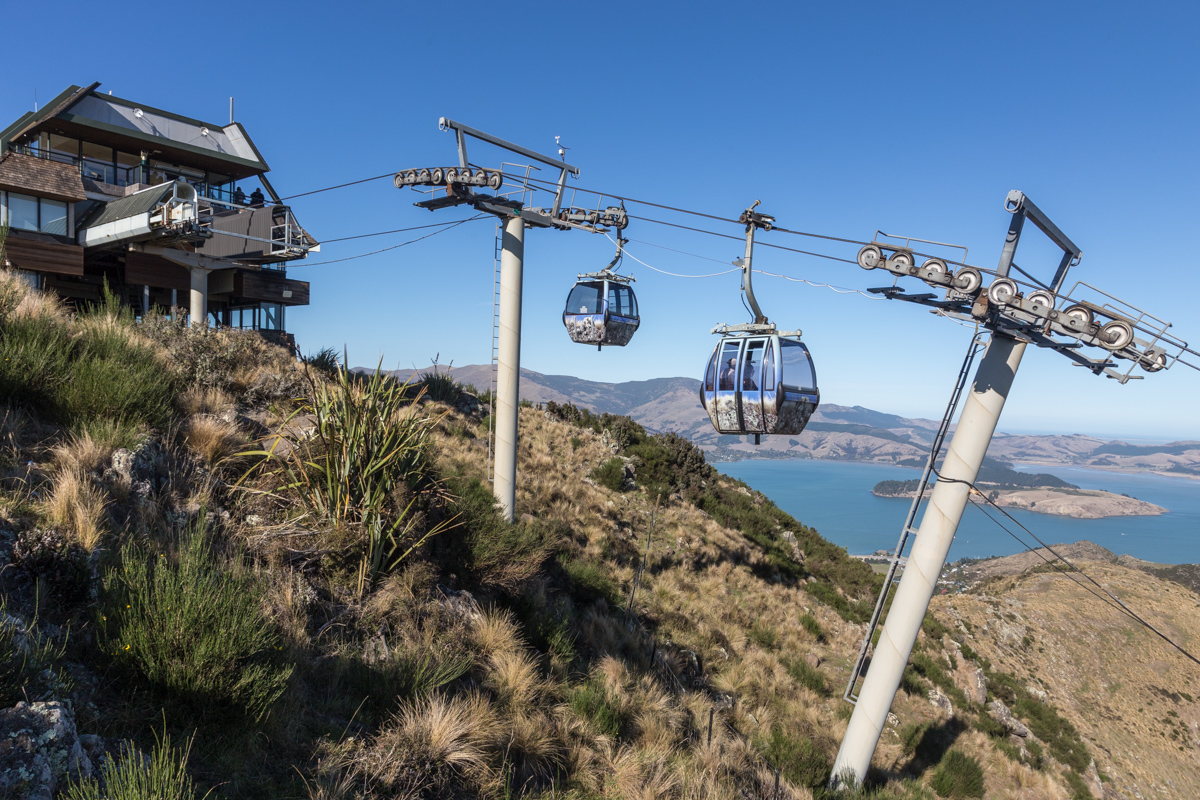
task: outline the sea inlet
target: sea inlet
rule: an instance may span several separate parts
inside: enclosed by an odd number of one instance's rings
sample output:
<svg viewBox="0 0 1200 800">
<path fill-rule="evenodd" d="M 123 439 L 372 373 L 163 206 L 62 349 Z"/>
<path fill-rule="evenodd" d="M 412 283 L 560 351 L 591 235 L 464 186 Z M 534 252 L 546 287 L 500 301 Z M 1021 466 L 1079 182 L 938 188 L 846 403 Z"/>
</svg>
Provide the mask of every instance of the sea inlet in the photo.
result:
<svg viewBox="0 0 1200 800">
<path fill-rule="evenodd" d="M 780 508 L 854 555 L 894 548 L 912 500 L 875 497 L 870 491 L 878 481 L 919 479 L 921 470 L 882 464 L 801 459 L 783 460 L 752 459 L 713 464 L 722 473 L 742 480 L 774 501 Z M 1089 540 L 1118 554 L 1126 554 L 1148 561 L 1171 564 L 1200 563 L 1200 480 L 1142 473 L 1130 474 L 1085 468 L 1017 465 L 1019 470 L 1050 473 L 1082 488 L 1125 494 L 1168 508 L 1168 513 L 1160 516 L 1122 517 L 1086 520 L 1046 515 L 1017 509 L 1005 510 L 1047 544 Z M 1020 543 L 977 508 L 968 505 L 948 560 L 1009 555 L 1038 545 L 1027 533 L 989 507 L 989 512 L 1026 543 Z"/>
</svg>

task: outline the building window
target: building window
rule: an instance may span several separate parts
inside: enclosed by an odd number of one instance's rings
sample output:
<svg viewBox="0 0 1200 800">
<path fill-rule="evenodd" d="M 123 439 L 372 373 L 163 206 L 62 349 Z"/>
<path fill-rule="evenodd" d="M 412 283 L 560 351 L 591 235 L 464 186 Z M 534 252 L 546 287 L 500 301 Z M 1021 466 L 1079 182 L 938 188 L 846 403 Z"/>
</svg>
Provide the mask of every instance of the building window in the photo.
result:
<svg viewBox="0 0 1200 800">
<path fill-rule="evenodd" d="M 12 193 L 8 193 L 8 201 L 9 216 L 8 223 L 10 228 L 17 230 L 23 230 L 38 231 L 38 198 Z"/>
<path fill-rule="evenodd" d="M 23 195 L 9 192 L 7 196 L 7 223 L 11 229 L 33 231 L 54 234 L 63 236 L 67 235 L 67 203 Z"/>
</svg>

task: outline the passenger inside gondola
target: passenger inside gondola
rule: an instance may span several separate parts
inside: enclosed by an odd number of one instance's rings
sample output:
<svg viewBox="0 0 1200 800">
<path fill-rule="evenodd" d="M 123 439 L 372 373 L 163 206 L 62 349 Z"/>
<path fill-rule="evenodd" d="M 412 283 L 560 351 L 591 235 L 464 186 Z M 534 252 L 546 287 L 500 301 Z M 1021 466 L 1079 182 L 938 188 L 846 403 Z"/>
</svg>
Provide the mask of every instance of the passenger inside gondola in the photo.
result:
<svg viewBox="0 0 1200 800">
<path fill-rule="evenodd" d="M 754 391 L 759 389 L 755 379 L 758 373 L 761 362 L 762 342 L 753 342 L 747 350 L 746 361 L 743 371 L 743 391 Z"/>
<path fill-rule="evenodd" d="M 732 391 L 735 387 L 736 363 L 736 358 L 729 358 L 724 365 L 720 375 L 719 386 L 720 390 Z"/>
</svg>

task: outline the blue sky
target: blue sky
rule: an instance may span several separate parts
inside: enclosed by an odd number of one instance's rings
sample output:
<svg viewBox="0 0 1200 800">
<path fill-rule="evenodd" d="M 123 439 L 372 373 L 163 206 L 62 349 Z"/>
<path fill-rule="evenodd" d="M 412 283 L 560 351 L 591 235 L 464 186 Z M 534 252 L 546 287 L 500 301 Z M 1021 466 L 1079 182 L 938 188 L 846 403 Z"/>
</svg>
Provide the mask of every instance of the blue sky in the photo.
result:
<svg viewBox="0 0 1200 800">
<path fill-rule="evenodd" d="M 102 90 L 207 121 L 225 122 L 229 101 L 272 167 L 272 183 L 284 196 L 404 168 L 454 164 L 454 137 L 436 129 L 444 115 L 547 153 L 560 135 L 582 173 L 576 185 L 732 218 L 756 199 L 787 228 L 867 240 L 878 230 L 968 245 L 971 262 L 994 267 L 1009 220 L 1001 205 L 1009 189 L 1023 189 L 1085 252 L 1072 280 L 1086 280 L 1174 323 L 1177 334 L 1200 342 L 1194 246 L 1200 214 L 1196 137 L 1200 95 L 1193 37 L 1200 21 L 1196 4 L 1026 3 L 873 4 L 561 3 L 302 3 L 241 5 L 227 20 L 222 8 L 168 7 L 147 18 L 144 3 L 60 4 L 54 21 L 29 4 L 6 10 L 6 27 L 30 32 L 9 42 L 0 111 L 6 122 L 73 83 L 102 82 Z M 354 363 L 423 367 L 436 355 L 460 365 L 486 361 L 490 347 L 493 223 L 486 219 L 380 255 L 290 272 L 312 282 L 313 304 L 288 315 L 303 350 L 346 346 Z M 629 347 L 601 352 L 568 342 L 559 318 L 575 273 L 600 269 L 613 254 L 609 240 L 582 232 L 527 232 L 523 367 L 603 381 L 699 374 L 714 343 L 713 324 L 743 321 L 736 274 L 689 281 L 662 276 L 628 260 L 642 307 L 644 324 Z M 824 400 L 928 418 L 940 415 L 970 333 L 919 308 L 759 276 L 755 287 L 766 314 L 785 328 L 801 327 L 816 361 Z M 1200 439 L 1195 407 L 1200 375 L 1181 367 L 1123 386 L 1077 368 L 1050 352 L 1029 352 L 1000 426 L 1004 429 Z M 320 240 L 466 217 L 462 211 L 425 212 L 410 205 L 421 198 L 384 180 L 296 200 L 297 215 Z M 669 247 L 726 263 L 741 254 L 739 243 L 635 220 L 627 231 L 630 253 L 660 269 L 695 275 L 720 271 L 723 265 L 661 248 Z M 756 267 L 857 290 L 888 283 L 851 265 L 759 248 Z M 351 256 L 406 241 L 413 233 L 328 244 L 313 262 Z M 856 249 L 772 232 L 760 240 L 852 258 Z M 736 234 L 739 228 L 630 204 L 632 214 Z M 1016 261 L 1035 271 L 1051 270 L 1050 252 L 1027 236 Z M 498 167 L 499 155 L 479 147 L 472 160 Z M 61 47 L 65 24 L 78 46 Z"/>
</svg>

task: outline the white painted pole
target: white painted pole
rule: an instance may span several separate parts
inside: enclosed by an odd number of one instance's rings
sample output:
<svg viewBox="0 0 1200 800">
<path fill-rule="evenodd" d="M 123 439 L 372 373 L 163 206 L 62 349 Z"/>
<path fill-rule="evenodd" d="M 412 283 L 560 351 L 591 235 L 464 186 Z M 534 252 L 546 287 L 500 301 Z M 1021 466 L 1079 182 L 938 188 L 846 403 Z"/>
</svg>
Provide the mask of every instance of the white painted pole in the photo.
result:
<svg viewBox="0 0 1200 800">
<path fill-rule="evenodd" d="M 207 325 L 207 293 L 208 275 L 211 270 L 200 267 L 188 267 L 190 278 L 190 315 L 189 326 L 193 327 Z"/>
<path fill-rule="evenodd" d="M 868 769 L 968 499 L 969 487 L 960 481 L 974 483 L 992 437 L 1026 345 L 995 333 L 979 366 L 921 524 L 833 768 L 831 788 L 860 786 Z"/>
<path fill-rule="evenodd" d="M 503 517 L 510 522 L 514 520 L 518 425 L 523 265 L 524 220 L 519 216 L 508 219 L 504 229 L 500 279 L 497 393 L 494 399 L 495 427 L 495 454 L 493 478 L 493 490 L 501 506 Z"/>
</svg>

